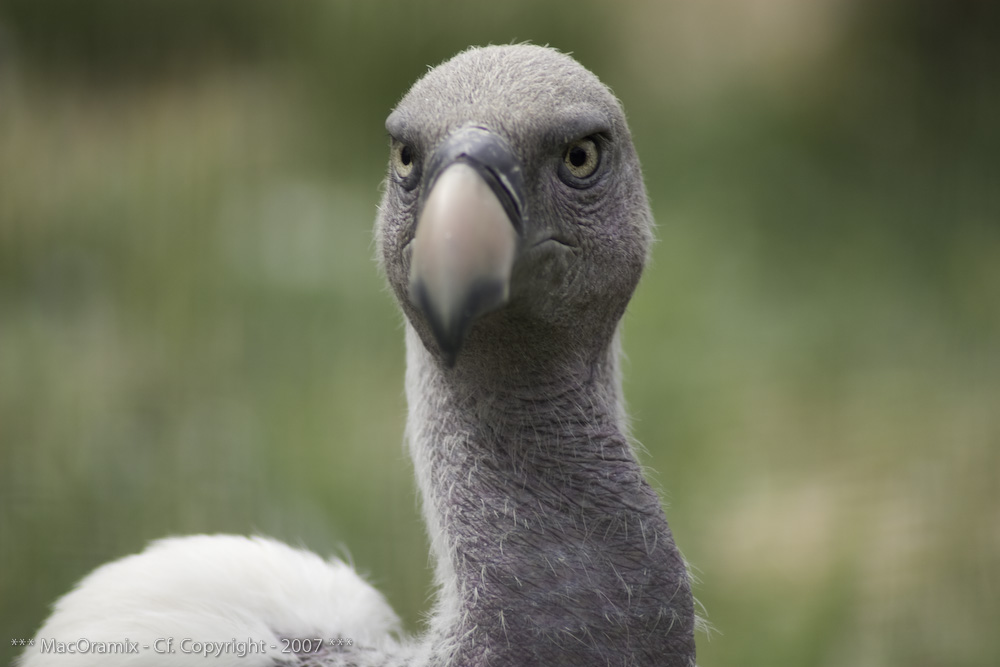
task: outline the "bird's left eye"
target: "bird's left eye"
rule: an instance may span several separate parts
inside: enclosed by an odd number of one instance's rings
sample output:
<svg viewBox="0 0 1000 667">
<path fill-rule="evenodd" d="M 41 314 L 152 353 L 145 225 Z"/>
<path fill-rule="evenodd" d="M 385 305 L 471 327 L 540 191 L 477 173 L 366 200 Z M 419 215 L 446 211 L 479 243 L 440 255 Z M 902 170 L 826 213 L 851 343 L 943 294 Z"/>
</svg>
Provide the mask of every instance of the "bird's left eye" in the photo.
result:
<svg viewBox="0 0 1000 667">
<path fill-rule="evenodd" d="M 597 142 L 592 138 L 588 137 L 574 141 L 567 148 L 563 157 L 563 165 L 570 175 L 576 179 L 587 179 L 595 173 L 600 163 L 600 153 Z"/>
</svg>

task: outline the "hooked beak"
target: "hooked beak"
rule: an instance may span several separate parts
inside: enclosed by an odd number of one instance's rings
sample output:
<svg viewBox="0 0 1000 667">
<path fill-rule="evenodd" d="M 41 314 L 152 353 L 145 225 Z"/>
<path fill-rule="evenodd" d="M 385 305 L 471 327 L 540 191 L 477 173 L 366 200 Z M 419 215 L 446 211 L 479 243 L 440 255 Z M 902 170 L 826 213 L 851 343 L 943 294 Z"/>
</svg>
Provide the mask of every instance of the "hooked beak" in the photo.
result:
<svg viewBox="0 0 1000 667">
<path fill-rule="evenodd" d="M 481 127 L 467 127 L 450 136 L 428 161 L 415 235 L 413 239 L 409 279 L 409 299 L 427 319 L 447 366 L 452 366 L 472 323 L 478 318 L 502 306 L 509 298 L 511 276 L 524 224 L 523 180 L 520 169 L 511 149 L 501 137 Z"/>
</svg>

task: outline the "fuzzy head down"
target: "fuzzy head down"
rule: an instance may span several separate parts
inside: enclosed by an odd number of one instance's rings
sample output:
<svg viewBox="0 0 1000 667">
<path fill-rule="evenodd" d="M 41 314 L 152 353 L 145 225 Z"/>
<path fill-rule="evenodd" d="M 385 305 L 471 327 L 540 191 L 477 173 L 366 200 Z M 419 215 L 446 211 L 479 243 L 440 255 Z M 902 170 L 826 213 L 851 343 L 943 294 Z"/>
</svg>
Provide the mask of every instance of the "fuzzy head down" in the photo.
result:
<svg viewBox="0 0 1000 667">
<path fill-rule="evenodd" d="M 495 344 L 499 337 L 507 343 L 503 348 L 534 356 L 534 361 L 556 358 L 567 352 L 591 356 L 607 346 L 640 277 L 652 236 L 652 221 L 638 161 L 620 102 L 603 83 L 571 57 L 545 47 L 518 45 L 469 49 L 430 71 L 409 90 L 387 120 L 392 157 L 376 228 L 380 259 L 390 283 L 408 319 L 432 353 L 436 348 L 425 315 L 409 300 L 410 249 L 426 194 L 426 167 L 452 136 L 466 128 L 483 128 L 510 147 L 518 177 L 523 180 L 523 223 L 509 287 L 510 298 L 502 307 L 472 324 L 466 345 L 482 354 L 492 350 L 500 365 L 511 362 Z"/>
</svg>

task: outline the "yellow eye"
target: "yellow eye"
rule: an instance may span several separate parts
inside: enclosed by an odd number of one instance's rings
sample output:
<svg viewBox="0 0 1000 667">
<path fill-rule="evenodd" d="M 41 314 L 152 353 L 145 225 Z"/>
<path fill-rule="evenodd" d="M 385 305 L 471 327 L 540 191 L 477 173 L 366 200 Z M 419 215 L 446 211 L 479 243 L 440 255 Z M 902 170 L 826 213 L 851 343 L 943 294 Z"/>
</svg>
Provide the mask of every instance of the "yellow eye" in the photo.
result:
<svg viewBox="0 0 1000 667">
<path fill-rule="evenodd" d="M 406 179 L 413 173 L 415 162 L 413 149 L 409 145 L 402 143 L 396 143 L 393 147 L 391 157 L 391 162 L 394 170 L 398 177 L 402 179 Z"/>
<path fill-rule="evenodd" d="M 597 143 L 592 138 L 584 138 L 573 142 L 568 147 L 563 158 L 564 164 L 569 173 L 575 178 L 584 179 L 594 174 L 600 164 L 600 154 Z"/>
</svg>

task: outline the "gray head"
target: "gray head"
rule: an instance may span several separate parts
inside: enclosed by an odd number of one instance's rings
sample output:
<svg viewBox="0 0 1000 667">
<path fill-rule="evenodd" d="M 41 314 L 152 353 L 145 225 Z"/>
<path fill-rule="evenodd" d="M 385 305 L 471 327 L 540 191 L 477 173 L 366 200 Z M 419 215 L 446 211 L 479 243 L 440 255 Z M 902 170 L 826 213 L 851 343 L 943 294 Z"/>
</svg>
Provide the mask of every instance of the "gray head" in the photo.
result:
<svg viewBox="0 0 1000 667">
<path fill-rule="evenodd" d="M 650 244 L 652 222 L 640 170 L 622 108 L 610 90 L 572 58 L 547 47 L 512 45 L 471 49 L 438 66 L 414 84 L 385 122 L 391 138 L 389 173 L 376 227 L 381 257 L 389 282 L 428 352 L 445 366 L 482 362 L 499 369 L 513 364 L 557 362 L 567 354 L 591 360 L 608 346 L 640 275 Z"/>
</svg>

